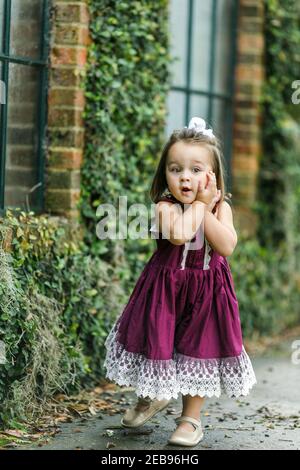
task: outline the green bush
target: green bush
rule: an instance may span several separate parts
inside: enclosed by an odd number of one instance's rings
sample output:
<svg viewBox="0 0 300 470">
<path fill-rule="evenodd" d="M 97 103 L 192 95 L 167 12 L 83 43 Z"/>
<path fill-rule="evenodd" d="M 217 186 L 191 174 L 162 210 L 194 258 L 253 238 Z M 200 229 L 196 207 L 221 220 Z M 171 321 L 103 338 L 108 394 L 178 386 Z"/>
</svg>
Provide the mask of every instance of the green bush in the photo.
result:
<svg viewBox="0 0 300 470">
<path fill-rule="evenodd" d="M 138 274 L 144 261 L 150 253 L 151 245 L 148 240 L 138 243 L 134 240 L 98 240 L 95 232 L 97 220 L 96 209 L 100 204 L 109 203 L 117 208 L 119 196 L 127 196 L 128 208 L 134 203 L 150 204 L 149 190 L 157 159 L 163 145 L 166 111 L 166 98 L 170 85 L 169 65 L 168 0 L 133 1 L 89 0 L 91 21 L 90 28 L 92 43 L 89 49 L 85 85 L 86 106 L 84 115 L 85 123 L 85 156 L 82 171 L 82 185 L 81 210 L 84 224 L 86 228 L 85 242 L 92 254 L 120 267 L 120 274 L 124 283 L 131 284 Z"/>
<path fill-rule="evenodd" d="M 259 202 L 257 206 L 260 222 L 258 236 L 262 245 L 275 247 L 284 240 L 289 245 L 291 240 L 299 233 L 300 207 L 299 189 L 300 183 L 299 119 L 296 124 L 298 107 L 298 118 L 300 117 L 299 106 L 293 105 L 291 99 L 293 91 L 292 83 L 299 79 L 300 61 L 300 15 L 299 2 L 295 0 L 264 0 L 265 8 L 264 32 L 265 38 L 265 80 L 262 101 L 263 120 L 262 127 L 263 152 L 261 157 L 258 190 Z"/>
<path fill-rule="evenodd" d="M 103 373 L 104 342 L 112 321 L 119 313 L 125 300 L 114 268 L 97 258 L 93 258 L 87 253 L 83 244 L 70 238 L 68 225 L 63 225 L 45 216 L 36 218 L 33 214 L 18 213 L 18 215 L 8 212 L 0 227 L 3 240 L 7 237 L 8 230 L 12 230 L 12 249 L 10 254 L 0 248 L 0 339 L 6 346 L 6 362 L 0 365 L 0 399 L 2 404 L 0 418 L 5 422 L 15 419 L 25 419 L 39 414 L 43 409 L 47 400 L 57 391 L 71 392 L 97 382 Z"/>
<path fill-rule="evenodd" d="M 264 0 L 265 10 L 264 26 L 265 44 L 265 80 L 261 102 L 263 115 L 262 130 L 262 151 L 258 184 L 258 200 L 255 206 L 258 214 L 259 224 L 257 232 L 257 241 L 252 242 L 253 256 L 246 257 L 247 263 L 242 271 L 243 275 L 238 277 L 243 314 L 243 321 L 249 334 L 256 330 L 264 334 L 279 332 L 286 327 L 297 324 L 300 318 L 295 281 L 300 271 L 300 241 L 299 237 L 300 223 L 300 129 L 299 123 L 300 107 L 292 104 L 291 98 L 294 91 L 292 83 L 299 79 L 300 61 L 300 9 L 298 0 Z M 241 253 L 247 252 L 248 243 Z M 247 266 L 252 266 L 253 270 L 249 270 Z"/>
<path fill-rule="evenodd" d="M 240 234 L 237 246 L 232 257 L 228 258 L 230 265 L 239 304 L 243 333 L 245 337 L 261 336 L 277 334 L 298 322 L 300 317 L 299 300 L 299 291 L 297 287 L 296 279 L 291 271 L 287 254 L 287 247 L 284 242 L 274 250 L 262 246 L 257 239 L 250 239 Z"/>
</svg>

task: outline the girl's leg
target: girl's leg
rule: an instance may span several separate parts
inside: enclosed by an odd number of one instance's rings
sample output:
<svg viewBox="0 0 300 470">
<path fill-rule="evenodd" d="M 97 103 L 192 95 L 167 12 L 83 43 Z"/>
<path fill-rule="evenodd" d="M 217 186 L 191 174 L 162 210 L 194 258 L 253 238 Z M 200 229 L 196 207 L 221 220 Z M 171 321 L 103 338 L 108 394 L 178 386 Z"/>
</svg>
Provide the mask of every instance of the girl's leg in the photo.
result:
<svg viewBox="0 0 300 470">
<path fill-rule="evenodd" d="M 182 416 L 187 416 L 200 420 L 200 413 L 204 403 L 205 397 L 186 395 L 182 395 L 182 404 L 183 402 Z M 181 429 L 193 432 L 195 430 L 191 423 L 183 422 L 178 424 L 178 428 L 180 427 Z"/>
</svg>

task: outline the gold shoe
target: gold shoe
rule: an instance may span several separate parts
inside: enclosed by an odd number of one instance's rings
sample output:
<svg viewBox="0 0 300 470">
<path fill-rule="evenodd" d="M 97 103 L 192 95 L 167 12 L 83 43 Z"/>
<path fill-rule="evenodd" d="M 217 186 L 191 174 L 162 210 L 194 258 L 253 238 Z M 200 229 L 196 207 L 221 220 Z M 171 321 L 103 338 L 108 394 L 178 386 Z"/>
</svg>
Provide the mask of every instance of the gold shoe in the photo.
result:
<svg viewBox="0 0 300 470">
<path fill-rule="evenodd" d="M 191 423 L 195 428 L 194 432 L 186 431 L 182 429 L 176 429 L 168 441 L 169 444 L 174 445 L 178 445 L 191 447 L 197 445 L 203 438 L 203 433 L 201 423 L 201 421 L 191 417 L 186 416 L 182 416 L 175 419 L 175 423 L 186 422 Z"/>
<path fill-rule="evenodd" d="M 167 407 L 171 400 L 163 399 L 165 400 L 152 400 L 148 398 L 144 398 L 140 397 L 137 404 L 133 407 L 126 411 L 125 415 L 121 420 L 121 425 L 125 427 L 132 428 L 136 428 L 141 426 L 151 419 L 154 415 L 163 410 Z M 149 406 L 143 411 L 135 409 L 140 404 Z"/>
</svg>

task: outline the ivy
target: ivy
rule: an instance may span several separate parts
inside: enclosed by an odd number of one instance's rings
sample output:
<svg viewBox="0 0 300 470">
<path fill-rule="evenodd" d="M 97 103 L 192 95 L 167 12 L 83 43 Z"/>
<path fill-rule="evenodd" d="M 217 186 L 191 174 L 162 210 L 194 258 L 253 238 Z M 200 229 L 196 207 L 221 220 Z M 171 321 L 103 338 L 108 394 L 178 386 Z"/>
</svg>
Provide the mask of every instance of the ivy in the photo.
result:
<svg viewBox="0 0 300 470">
<path fill-rule="evenodd" d="M 264 32 L 265 36 L 265 72 L 266 78 L 263 93 L 262 103 L 263 117 L 262 129 L 263 151 L 260 166 L 260 175 L 258 187 L 258 195 L 259 199 L 258 212 L 261 221 L 258 233 L 259 239 L 264 246 L 268 246 L 272 250 L 285 241 L 290 245 L 299 231 L 300 210 L 299 199 L 300 176 L 299 169 L 299 134 L 300 106 L 292 105 L 291 98 L 293 92 L 292 83 L 299 78 L 300 64 L 300 15 L 299 2 L 295 0 L 264 0 L 265 10 Z M 295 256 L 295 252 L 290 255 Z"/>
<path fill-rule="evenodd" d="M 169 55 L 168 0 L 150 1 L 146 2 L 134 1 L 89 0 L 91 22 L 90 31 L 92 42 L 88 54 L 88 65 L 85 81 L 86 108 L 84 113 L 86 142 L 84 163 L 82 168 L 81 209 L 83 222 L 86 228 L 85 242 L 92 254 L 119 266 L 121 280 L 133 283 L 154 246 L 152 240 L 143 240 L 137 244 L 135 240 L 99 240 L 96 235 L 96 208 L 103 203 L 112 203 L 117 209 L 119 196 L 127 196 L 127 205 L 138 203 L 150 205 L 149 189 L 158 157 L 163 145 L 166 114 L 166 98 L 170 85 L 169 66 L 171 59 Z"/>
</svg>

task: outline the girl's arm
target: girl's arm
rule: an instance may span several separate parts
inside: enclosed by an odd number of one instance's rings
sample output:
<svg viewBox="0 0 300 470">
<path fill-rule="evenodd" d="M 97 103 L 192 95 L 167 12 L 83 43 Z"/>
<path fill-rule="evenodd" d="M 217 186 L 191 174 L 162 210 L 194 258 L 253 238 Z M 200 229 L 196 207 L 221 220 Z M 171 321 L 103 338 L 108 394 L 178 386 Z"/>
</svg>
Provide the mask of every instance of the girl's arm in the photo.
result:
<svg viewBox="0 0 300 470">
<path fill-rule="evenodd" d="M 159 229 L 166 238 L 174 245 L 181 245 L 191 240 L 196 233 L 204 217 L 204 209 L 206 204 L 200 201 L 195 200 L 188 208 L 188 209 L 183 212 L 179 204 L 174 204 L 167 202 L 160 202 L 156 204 L 156 217 L 158 217 L 159 223 Z"/>
<path fill-rule="evenodd" d="M 172 243 L 176 245 L 181 245 L 186 243 L 193 239 L 197 232 L 200 225 L 204 218 L 205 207 L 210 205 L 214 198 L 218 196 L 218 194 L 213 173 L 209 171 L 208 178 L 208 182 L 206 186 L 203 181 L 198 181 L 198 189 L 195 200 L 189 205 L 188 209 L 183 212 L 179 204 L 173 204 L 169 202 L 165 202 L 161 201 L 156 204 L 156 219 L 158 216 L 160 230 L 167 239 Z"/>
<path fill-rule="evenodd" d="M 209 210 L 205 210 L 204 221 L 204 229 L 205 235 L 209 243 L 215 251 L 217 251 L 220 255 L 225 257 L 230 256 L 233 252 L 237 243 L 237 235 L 233 223 L 232 211 L 230 205 L 224 200 L 218 207 L 218 218 Z"/>
</svg>

